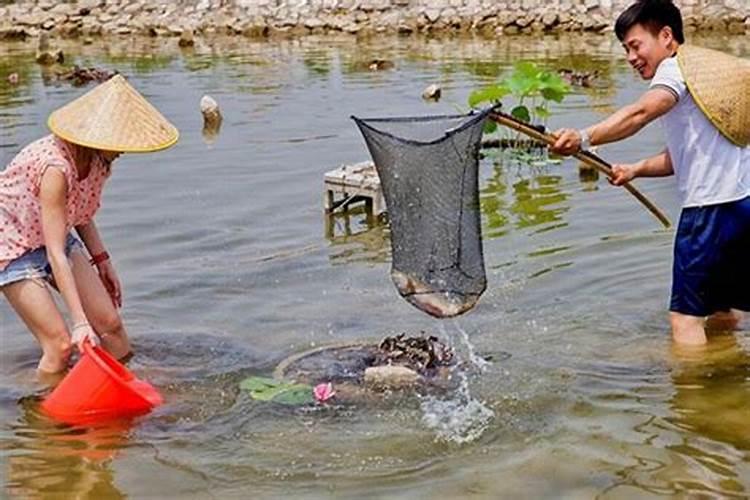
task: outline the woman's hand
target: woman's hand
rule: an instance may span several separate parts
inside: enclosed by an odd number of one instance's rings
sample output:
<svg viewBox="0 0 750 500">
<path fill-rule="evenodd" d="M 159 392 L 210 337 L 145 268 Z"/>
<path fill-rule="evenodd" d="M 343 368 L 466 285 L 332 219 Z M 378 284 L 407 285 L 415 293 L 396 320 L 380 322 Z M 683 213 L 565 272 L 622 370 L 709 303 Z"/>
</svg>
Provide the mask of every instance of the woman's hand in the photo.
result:
<svg viewBox="0 0 750 500">
<path fill-rule="evenodd" d="M 122 304 L 121 285 L 113 266 L 110 260 L 107 260 L 96 265 L 101 280 L 105 288 L 109 294 L 114 305 L 119 308 Z"/>
<path fill-rule="evenodd" d="M 82 353 L 83 351 L 84 342 L 88 342 L 93 345 L 98 345 L 100 340 L 88 322 L 83 322 L 73 326 L 71 330 L 71 340 Z"/>
<path fill-rule="evenodd" d="M 620 186 L 631 181 L 637 177 L 638 165 L 636 164 L 614 164 L 612 167 L 612 171 L 614 175 L 610 180 L 611 185 Z"/>
</svg>

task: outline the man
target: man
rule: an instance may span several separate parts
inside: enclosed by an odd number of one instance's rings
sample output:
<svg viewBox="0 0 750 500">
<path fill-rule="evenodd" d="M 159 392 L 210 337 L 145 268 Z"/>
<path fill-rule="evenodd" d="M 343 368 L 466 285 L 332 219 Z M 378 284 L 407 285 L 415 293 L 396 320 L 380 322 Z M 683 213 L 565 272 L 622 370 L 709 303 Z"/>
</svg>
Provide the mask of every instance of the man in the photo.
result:
<svg viewBox="0 0 750 500">
<path fill-rule="evenodd" d="M 594 145 L 617 141 L 633 135 L 648 123 L 661 116 L 668 146 L 660 154 L 633 164 L 614 166 L 613 184 L 621 185 L 637 177 L 657 177 L 675 174 L 682 203 L 682 210 L 675 240 L 670 317 L 673 338 L 676 343 L 698 345 L 706 343 L 705 326 L 734 329 L 742 318 L 741 310 L 750 311 L 750 215 L 750 150 L 747 143 L 747 122 L 737 125 L 735 135 L 709 112 L 690 81 L 686 84 L 684 57 L 693 47 L 683 48 L 679 59 L 676 55 L 684 41 L 680 10 L 669 0 L 639 0 L 620 15 L 616 22 L 615 31 L 626 52 L 628 61 L 644 80 L 651 80 L 649 89 L 633 104 L 624 107 L 599 123 L 582 130 L 562 129 L 555 132 L 556 141 L 550 150 L 559 154 L 571 154 Z M 743 72 L 738 93 L 739 109 L 730 110 L 728 117 L 748 116 L 747 95 L 748 79 Z M 696 50 L 726 58 L 731 57 L 696 47 Z M 705 74 L 712 70 L 692 67 Z"/>
</svg>

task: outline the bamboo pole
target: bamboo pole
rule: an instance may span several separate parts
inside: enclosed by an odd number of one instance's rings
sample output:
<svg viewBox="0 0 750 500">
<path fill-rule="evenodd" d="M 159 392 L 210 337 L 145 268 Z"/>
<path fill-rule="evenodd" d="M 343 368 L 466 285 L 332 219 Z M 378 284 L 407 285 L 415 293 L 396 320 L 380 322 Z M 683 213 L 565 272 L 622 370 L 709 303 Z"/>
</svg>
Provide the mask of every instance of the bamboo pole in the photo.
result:
<svg viewBox="0 0 750 500">
<path fill-rule="evenodd" d="M 552 135 L 548 134 L 505 113 L 495 110 L 490 113 L 490 118 L 499 124 L 504 125 L 524 134 L 542 143 L 549 145 L 554 144 L 555 139 Z M 667 216 L 641 192 L 629 183 L 621 185 L 644 205 L 666 228 L 671 227 L 671 223 Z M 603 173 L 611 180 L 614 176 L 611 165 L 593 153 L 586 151 L 581 151 L 572 155 L 582 162 L 598 170 Z"/>
</svg>

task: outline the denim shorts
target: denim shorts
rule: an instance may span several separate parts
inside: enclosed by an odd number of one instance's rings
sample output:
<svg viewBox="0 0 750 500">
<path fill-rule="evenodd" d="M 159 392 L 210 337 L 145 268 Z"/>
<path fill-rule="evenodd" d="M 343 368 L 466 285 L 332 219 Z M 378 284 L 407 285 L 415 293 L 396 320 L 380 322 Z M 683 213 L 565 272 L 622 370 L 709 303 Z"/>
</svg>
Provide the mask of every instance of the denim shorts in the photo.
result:
<svg viewBox="0 0 750 500">
<path fill-rule="evenodd" d="M 750 197 L 737 201 L 708 206 L 684 208 L 682 212 L 675 239 L 672 292 L 670 310 L 693 316 L 707 316 L 716 312 L 738 309 L 750 312 L 750 215 Z"/>
<path fill-rule="evenodd" d="M 44 246 L 28 251 L 10 262 L 4 269 L 0 270 L 0 288 L 7 285 L 23 280 L 36 278 L 48 280 L 52 278 L 52 270 L 47 258 L 46 248 Z M 68 257 L 74 249 L 82 249 L 84 245 L 74 236 L 68 233 L 65 246 L 65 253 Z"/>
</svg>

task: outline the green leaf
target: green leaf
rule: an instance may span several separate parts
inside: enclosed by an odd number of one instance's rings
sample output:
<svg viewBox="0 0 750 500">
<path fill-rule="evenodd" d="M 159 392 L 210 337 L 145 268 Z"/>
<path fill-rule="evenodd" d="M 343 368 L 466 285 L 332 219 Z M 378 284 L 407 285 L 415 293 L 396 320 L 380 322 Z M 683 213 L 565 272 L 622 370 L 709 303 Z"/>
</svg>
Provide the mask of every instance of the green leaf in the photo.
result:
<svg viewBox="0 0 750 500">
<path fill-rule="evenodd" d="M 271 401 L 278 403 L 289 405 L 300 405 L 312 403 L 314 402 L 312 387 L 304 384 L 297 384 L 287 388 L 273 397 Z"/>
<path fill-rule="evenodd" d="M 535 63 L 527 61 L 519 61 L 514 66 L 514 74 L 528 78 L 533 79 L 538 79 L 540 71 L 538 66 Z"/>
<path fill-rule="evenodd" d="M 511 111 L 511 115 L 516 118 L 527 123 L 530 122 L 530 114 L 528 108 L 522 105 L 521 106 L 517 106 Z"/>
<path fill-rule="evenodd" d="M 570 92 L 570 88 L 567 84 L 557 73 L 545 72 L 540 75 L 540 91 L 543 97 L 548 100 L 552 100 L 556 102 L 561 102 L 566 95 Z"/>
<path fill-rule="evenodd" d="M 241 389 L 253 392 L 260 391 L 265 391 L 278 386 L 284 383 L 283 381 L 271 378 L 253 376 L 241 381 L 240 386 Z"/>
<path fill-rule="evenodd" d="M 528 96 L 537 91 L 539 83 L 535 78 L 519 73 L 515 73 L 503 81 L 504 85 L 510 90 L 512 94 L 518 97 L 523 97 Z"/>
<path fill-rule="evenodd" d="M 542 119 L 547 118 L 551 115 L 548 109 L 544 106 L 538 106 L 534 108 L 534 110 L 535 114 Z"/>
<path fill-rule="evenodd" d="M 468 102 L 470 107 L 475 107 L 484 102 L 494 102 L 498 101 L 510 93 L 510 90 L 504 86 L 496 84 L 473 92 L 469 95 Z"/>
<path fill-rule="evenodd" d="M 485 134 L 489 134 L 494 133 L 497 129 L 497 122 L 491 120 L 487 120 L 484 125 L 483 131 Z"/>
<path fill-rule="evenodd" d="M 253 399 L 260 401 L 270 401 L 283 404 L 294 405 L 299 405 L 313 402 L 314 399 L 311 386 L 307 385 L 264 377 L 258 377 L 254 376 L 243 380 L 240 384 L 240 389 L 248 391 Z"/>
</svg>

